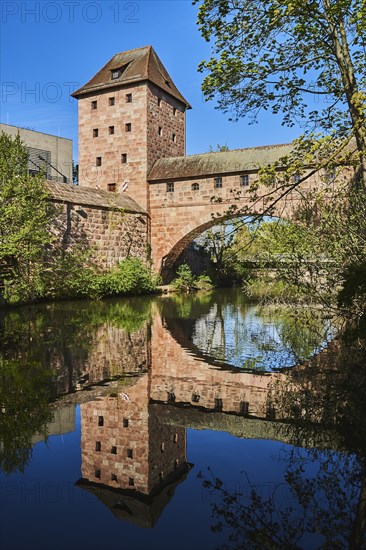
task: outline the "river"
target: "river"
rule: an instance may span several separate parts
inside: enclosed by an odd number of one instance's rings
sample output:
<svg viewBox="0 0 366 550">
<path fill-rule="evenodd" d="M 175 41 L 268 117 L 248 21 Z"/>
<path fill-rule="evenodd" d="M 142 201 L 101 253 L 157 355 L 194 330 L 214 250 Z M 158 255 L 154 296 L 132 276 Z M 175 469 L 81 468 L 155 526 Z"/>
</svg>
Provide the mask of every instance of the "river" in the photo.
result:
<svg viewBox="0 0 366 550">
<path fill-rule="evenodd" d="M 366 494 L 366 364 L 365 339 L 357 332 L 338 336 L 333 319 L 323 317 L 318 310 L 268 307 L 250 303 L 239 289 L 221 289 L 209 293 L 131 298 L 91 302 L 64 302 L 9 309 L 0 313 L 0 448 L 1 488 L 0 545 L 3 550 L 113 549 L 170 550 L 174 549 L 259 548 L 365 548 Z"/>
</svg>

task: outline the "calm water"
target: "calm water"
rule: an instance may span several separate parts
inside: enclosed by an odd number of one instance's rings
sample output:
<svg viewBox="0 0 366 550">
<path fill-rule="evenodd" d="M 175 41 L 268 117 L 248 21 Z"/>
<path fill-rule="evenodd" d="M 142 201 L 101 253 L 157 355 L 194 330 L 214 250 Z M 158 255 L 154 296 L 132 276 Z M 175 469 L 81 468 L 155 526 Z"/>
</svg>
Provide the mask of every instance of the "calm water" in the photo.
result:
<svg viewBox="0 0 366 550">
<path fill-rule="evenodd" d="M 222 290 L 202 295 L 129 299 L 92 303 L 65 303 L 22 308 L 0 313 L 0 453 L 1 491 L 0 548 L 7 549 L 128 549 L 155 550 L 235 548 L 366 548 L 365 530 L 366 512 L 366 368 L 365 337 L 352 333 L 335 338 L 335 328 L 316 312 L 266 308 L 248 303 L 239 291 Z"/>
</svg>

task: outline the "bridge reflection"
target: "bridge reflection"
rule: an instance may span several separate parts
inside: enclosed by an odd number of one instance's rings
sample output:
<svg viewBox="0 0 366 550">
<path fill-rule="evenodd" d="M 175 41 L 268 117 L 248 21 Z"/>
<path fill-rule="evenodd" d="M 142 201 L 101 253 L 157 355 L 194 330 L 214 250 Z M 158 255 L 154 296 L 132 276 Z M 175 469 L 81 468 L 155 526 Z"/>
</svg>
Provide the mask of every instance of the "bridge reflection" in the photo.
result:
<svg viewBox="0 0 366 550">
<path fill-rule="evenodd" d="M 177 316 L 170 316 L 165 302 L 147 301 L 140 312 L 135 308 L 134 324 L 113 304 L 97 304 L 93 315 L 77 313 L 77 319 L 83 318 L 84 324 L 76 324 L 71 310 L 69 323 L 64 309 L 58 315 L 64 322 L 61 336 L 43 338 L 52 328 L 52 319 L 47 317 L 44 324 L 27 319 L 28 334 L 21 323 L 16 331 L 13 317 L 8 334 L 20 336 L 16 358 L 10 356 L 13 346 L 4 347 L 2 354 L 22 371 L 24 364 L 30 364 L 29 349 L 36 351 L 48 369 L 52 366 L 54 390 L 49 394 L 61 396 L 51 405 L 54 411 L 68 411 L 67 416 L 58 412 L 59 423 L 49 426 L 49 433 L 69 432 L 75 404 L 80 403 L 82 470 L 78 486 L 96 495 L 117 517 L 146 527 L 153 526 L 174 493 L 176 486 L 184 480 L 192 466 L 187 455 L 187 428 L 221 430 L 242 438 L 268 439 L 281 441 L 301 447 L 352 451 L 366 457 L 365 420 L 359 407 L 366 389 L 365 374 L 359 367 L 365 360 L 365 345 L 358 338 L 343 343 L 336 339 L 321 353 L 293 367 L 274 372 L 246 371 L 233 367 L 230 363 L 212 356 L 192 341 L 186 329 L 197 316 L 191 309 L 177 321 Z M 28 411 L 27 418 L 42 418 L 34 426 L 49 422 L 46 404 L 33 412 L 31 405 L 37 401 L 13 403 L 12 396 L 22 397 L 26 393 L 8 388 L 2 399 L 3 407 L 9 411 L 18 406 Z M 16 437 L 11 423 L 8 435 L 5 427 L 1 436 L 0 456 L 6 456 L 9 471 L 18 436 L 24 446 L 23 427 L 18 423 Z M 43 386 L 50 388 L 48 371 Z M 43 379 L 39 373 L 37 392 Z M 33 444 L 42 437 L 34 435 Z M 209 311 L 209 303 L 200 312 Z M 29 390 L 29 378 L 23 382 Z"/>
</svg>

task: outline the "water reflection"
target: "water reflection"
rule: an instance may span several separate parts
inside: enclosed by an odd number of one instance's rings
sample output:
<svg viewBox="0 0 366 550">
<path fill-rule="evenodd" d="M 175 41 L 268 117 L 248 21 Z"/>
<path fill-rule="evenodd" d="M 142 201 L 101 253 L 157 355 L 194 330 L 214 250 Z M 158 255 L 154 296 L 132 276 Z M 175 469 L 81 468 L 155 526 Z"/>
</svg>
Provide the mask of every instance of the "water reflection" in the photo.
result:
<svg viewBox="0 0 366 550">
<path fill-rule="evenodd" d="M 284 472 L 280 495 L 276 489 L 264 497 L 256 484 L 247 478 L 251 489 L 246 497 L 225 489 L 225 481 L 214 472 L 201 474 L 212 502 L 216 528 L 237 547 L 305 548 L 327 543 L 331 547 L 341 547 L 346 543 L 360 548 L 365 536 L 366 498 L 365 488 L 366 422 L 364 412 L 366 343 L 359 333 L 336 339 L 317 356 L 312 353 L 323 346 L 330 333 L 329 325 L 323 331 L 318 317 L 309 320 L 307 331 L 299 332 L 296 315 L 264 311 L 255 313 L 256 323 L 277 328 L 270 345 L 265 337 L 266 364 L 273 359 L 276 369 L 239 369 L 237 358 L 263 353 L 260 342 L 253 348 L 247 337 L 251 333 L 244 321 L 253 321 L 253 307 L 237 299 L 233 294 L 221 293 L 219 299 L 214 295 L 197 296 L 185 301 L 180 298 L 145 299 L 87 304 L 66 304 L 18 309 L 0 315 L 1 354 L 0 359 L 0 460 L 3 473 L 26 471 L 31 462 L 32 446 L 49 435 L 71 431 L 75 418 L 75 407 L 80 406 L 81 430 L 81 473 L 73 481 L 81 490 L 91 493 L 119 519 L 143 527 L 153 527 L 193 466 L 187 450 L 187 430 L 209 430 L 216 433 L 229 433 L 243 440 L 279 441 L 287 444 L 286 453 L 281 454 Z M 287 368 L 289 358 L 298 360 L 291 370 Z M 273 515 L 280 512 L 280 523 L 273 522 Z M 316 530 L 318 539 L 311 539 Z M 285 505 L 290 497 L 292 506 Z"/>
</svg>

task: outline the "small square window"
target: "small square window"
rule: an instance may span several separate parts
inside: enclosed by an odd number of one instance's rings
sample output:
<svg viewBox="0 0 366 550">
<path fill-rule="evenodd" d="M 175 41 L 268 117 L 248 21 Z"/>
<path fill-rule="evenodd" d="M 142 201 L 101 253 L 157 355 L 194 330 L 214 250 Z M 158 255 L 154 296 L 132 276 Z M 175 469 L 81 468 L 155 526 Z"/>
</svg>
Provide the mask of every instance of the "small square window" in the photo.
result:
<svg viewBox="0 0 366 550">
<path fill-rule="evenodd" d="M 111 449 L 111 454 L 117 454 L 117 448 L 116 446 L 112 446 Z"/>
<path fill-rule="evenodd" d="M 118 79 L 120 77 L 121 73 L 120 69 L 116 69 L 111 71 L 111 78 L 114 79 Z"/>
<path fill-rule="evenodd" d="M 125 418 L 123 420 L 123 427 L 127 428 L 128 426 L 129 428 L 129 419 Z"/>
<path fill-rule="evenodd" d="M 114 106 L 115 104 L 115 97 L 110 97 L 109 100 L 109 106 Z"/>
<path fill-rule="evenodd" d="M 104 424 L 104 418 L 103 416 L 99 416 L 98 419 L 98 426 L 103 426 Z"/>
<path fill-rule="evenodd" d="M 245 174 L 240 176 L 240 183 L 241 187 L 247 187 L 249 184 L 249 178 L 248 174 Z"/>
<path fill-rule="evenodd" d="M 196 394 L 192 394 L 192 399 L 191 397 L 192 402 L 198 403 L 200 400 L 200 395 Z"/>
<path fill-rule="evenodd" d="M 116 183 L 108 183 L 108 191 L 115 192 L 116 190 Z"/>
<path fill-rule="evenodd" d="M 101 442 L 97 441 L 95 446 L 95 450 L 99 452 L 100 450 L 101 452 Z"/>
<path fill-rule="evenodd" d="M 121 163 L 127 163 L 127 155 L 126 153 L 122 153 L 121 156 Z"/>
<path fill-rule="evenodd" d="M 158 135 L 161 136 L 162 136 L 162 127 L 159 126 L 158 131 Z"/>
<path fill-rule="evenodd" d="M 199 189 L 199 183 L 193 183 L 191 186 L 192 191 L 198 191 Z"/>
<path fill-rule="evenodd" d="M 128 483 L 129 486 L 134 486 L 134 478 L 129 478 Z"/>
<path fill-rule="evenodd" d="M 102 164 L 102 157 L 98 156 L 100 157 L 96 157 L 96 166 L 101 166 Z"/>
<path fill-rule="evenodd" d="M 117 475 L 112 473 L 111 476 L 111 481 L 113 481 L 117 482 L 118 480 Z"/>
<path fill-rule="evenodd" d="M 222 399 L 220 398 L 215 398 L 214 410 L 215 409 L 217 411 L 222 411 L 223 405 Z"/>
<path fill-rule="evenodd" d="M 97 108 L 97 100 L 93 100 L 92 102 L 91 100 L 91 110 L 96 110 Z"/>
<path fill-rule="evenodd" d="M 217 188 L 222 188 L 222 177 L 218 177 L 214 179 L 214 187 Z"/>
<path fill-rule="evenodd" d="M 113 126 L 109 126 L 109 134 L 111 135 L 115 133 L 115 127 Z"/>
<path fill-rule="evenodd" d="M 133 450 L 131 449 L 127 449 L 127 457 L 132 459 L 133 457 Z"/>
<path fill-rule="evenodd" d="M 98 128 L 94 129 L 93 130 L 93 138 L 94 138 L 98 137 Z"/>
<path fill-rule="evenodd" d="M 175 144 L 176 142 L 176 135 L 174 132 L 172 135 L 172 140 Z"/>
<path fill-rule="evenodd" d="M 240 404 L 240 413 L 244 415 L 247 415 L 249 412 L 249 402 L 243 401 Z"/>
<path fill-rule="evenodd" d="M 271 420 L 275 420 L 276 416 L 276 412 L 274 407 L 273 404 L 269 403 L 267 406 L 266 414 L 266 418 Z"/>
<path fill-rule="evenodd" d="M 100 479 L 101 477 L 101 471 L 98 469 L 96 469 L 95 472 L 95 478 Z"/>
<path fill-rule="evenodd" d="M 166 185 L 166 191 L 169 192 L 174 192 L 174 182 L 168 182 Z"/>
<path fill-rule="evenodd" d="M 130 93 L 126 94 L 126 101 L 127 103 L 131 103 L 132 101 L 132 95 L 133 94 Z"/>
<path fill-rule="evenodd" d="M 127 132 L 131 132 L 132 128 L 132 124 L 130 123 L 126 123 L 125 126 L 125 131 Z"/>
</svg>

